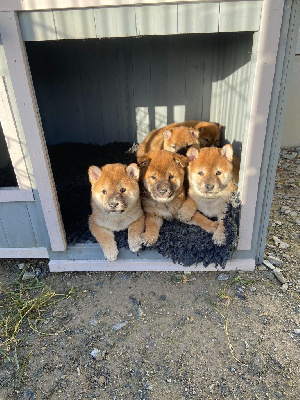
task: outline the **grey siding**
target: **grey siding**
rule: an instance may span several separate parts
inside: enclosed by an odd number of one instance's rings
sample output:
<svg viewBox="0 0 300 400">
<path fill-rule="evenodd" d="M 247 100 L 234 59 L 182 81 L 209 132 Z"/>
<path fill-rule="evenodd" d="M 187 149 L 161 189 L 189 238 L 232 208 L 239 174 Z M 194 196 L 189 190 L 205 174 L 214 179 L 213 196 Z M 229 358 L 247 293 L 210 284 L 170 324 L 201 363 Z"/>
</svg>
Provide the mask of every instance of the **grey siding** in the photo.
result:
<svg viewBox="0 0 300 400">
<path fill-rule="evenodd" d="M 133 38 L 75 40 L 39 42 L 27 42 L 27 52 L 47 143 L 78 142 L 101 144 L 116 141 L 140 142 L 150 130 L 174 121 L 178 122 L 189 119 L 213 120 L 227 126 L 228 140 L 242 142 L 247 129 L 247 115 L 249 115 L 249 83 L 251 76 L 252 33 L 233 33 L 229 34 L 186 35 Z"/>
</svg>

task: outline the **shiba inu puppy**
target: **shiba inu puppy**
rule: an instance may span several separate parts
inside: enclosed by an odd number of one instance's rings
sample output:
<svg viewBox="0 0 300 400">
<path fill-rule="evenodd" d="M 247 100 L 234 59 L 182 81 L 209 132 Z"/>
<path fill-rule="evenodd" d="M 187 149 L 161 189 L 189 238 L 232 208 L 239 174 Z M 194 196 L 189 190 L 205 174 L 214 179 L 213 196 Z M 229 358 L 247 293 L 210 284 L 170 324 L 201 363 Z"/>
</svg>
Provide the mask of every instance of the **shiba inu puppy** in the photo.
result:
<svg viewBox="0 0 300 400">
<path fill-rule="evenodd" d="M 161 149 L 167 150 L 174 153 L 179 152 L 184 155 L 189 147 L 194 146 L 197 148 L 200 148 L 199 139 L 199 131 L 193 128 L 184 126 L 174 126 L 170 125 L 170 126 L 150 132 L 139 146 L 137 152 L 137 157 L 138 159 L 149 152 L 163 150 Z"/>
<path fill-rule="evenodd" d="M 220 245 L 224 244 L 226 239 L 223 220 L 225 216 L 228 202 L 232 194 L 237 191 L 237 187 L 239 172 L 239 159 L 233 155 L 233 150 L 231 144 L 227 144 L 220 149 L 215 147 L 198 149 L 189 149 L 187 153 L 187 157 L 189 161 L 188 170 L 188 179 L 189 185 L 188 194 L 188 198 L 180 211 L 180 219 L 186 222 L 190 220 L 192 216 L 194 217 L 195 210 L 210 218 L 214 217 L 218 217 L 218 226 L 213 235 L 213 240 L 215 244 Z"/>
<path fill-rule="evenodd" d="M 139 163 L 141 170 L 141 196 L 142 206 L 145 213 L 145 231 L 142 236 L 144 246 L 150 246 L 156 243 L 164 219 L 168 220 L 179 219 L 179 212 L 186 199 L 186 190 L 184 186 L 185 175 L 185 171 L 187 164 L 187 160 L 184 156 L 164 150 L 149 153 L 141 158 Z M 196 213 L 196 215 L 189 218 L 194 223 L 211 232 L 216 230 L 218 223 L 211 221 L 200 213 Z"/>
<path fill-rule="evenodd" d="M 129 247 L 132 252 L 137 252 L 140 248 L 142 244 L 141 235 L 144 230 L 144 215 L 141 206 L 138 181 L 140 172 L 138 166 L 134 163 L 127 166 L 117 163 L 115 164 L 108 164 L 99 169 L 97 166 L 91 166 L 88 171 L 89 178 L 91 185 L 91 201 L 92 213 L 89 219 L 89 227 L 92 234 L 98 241 L 106 259 L 110 261 L 115 261 L 118 255 L 118 250 L 114 235 L 114 231 L 120 231 L 128 228 L 128 241 Z"/>
<path fill-rule="evenodd" d="M 186 126 L 192 127 L 198 130 L 199 132 L 199 138 L 200 148 L 207 147 L 220 147 L 221 143 L 222 130 L 223 126 L 222 125 L 210 122 L 201 121 L 193 120 L 189 120 L 191 121 L 186 121 L 182 124 Z"/>
<path fill-rule="evenodd" d="M 216 123 L 194 120 L 186 121 L 180 123 L 172 123 L 162 128 L 151 131 L 139 146 L 137 152 L 137 158 L 141 157 L 147 153 L 153 151 L 157 151 L 162 149 L 179 153 L 185 155 L 188 148 L 193 147 L 197 148 L 214 146 L 219 147 L 221 142 L 221 135 L 222 125 L 214 124 Z"/>
</svg>

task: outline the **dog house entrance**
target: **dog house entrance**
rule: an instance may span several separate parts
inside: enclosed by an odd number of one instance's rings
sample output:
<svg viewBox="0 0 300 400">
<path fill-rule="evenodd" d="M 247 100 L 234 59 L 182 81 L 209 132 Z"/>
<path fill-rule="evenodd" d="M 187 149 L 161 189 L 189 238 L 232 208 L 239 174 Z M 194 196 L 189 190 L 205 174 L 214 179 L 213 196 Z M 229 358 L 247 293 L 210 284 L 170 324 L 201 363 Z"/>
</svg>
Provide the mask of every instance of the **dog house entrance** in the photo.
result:
<svg viewBox="0 0 300 400">
<path fill-rule="evenodd" d="M 26 42 L 26 49 L 46 141 L 66 235 L 68 247 L 81 243 L 90 243 L 93 239 L 89 232 L 87 223 L 90 212 L 90 185 L 88 181 L 87 170 L 89 166 L 117 162 L 127 163 L 136 161 L 132 146 L 136 143 L 141 142 L 149 131 L 173 122 L 195 119 L 219 122 L 226 127 L 226 134 L 223 140 L 232 143 L 236 154 L 241 155 L 242 144 L 246 136 L 248 126 L 251 88 L 253 32 L 237 33 L 172 35 L 129 38 Z M 101 251 L 98 246 L 98 258 Z"/>
</svg>

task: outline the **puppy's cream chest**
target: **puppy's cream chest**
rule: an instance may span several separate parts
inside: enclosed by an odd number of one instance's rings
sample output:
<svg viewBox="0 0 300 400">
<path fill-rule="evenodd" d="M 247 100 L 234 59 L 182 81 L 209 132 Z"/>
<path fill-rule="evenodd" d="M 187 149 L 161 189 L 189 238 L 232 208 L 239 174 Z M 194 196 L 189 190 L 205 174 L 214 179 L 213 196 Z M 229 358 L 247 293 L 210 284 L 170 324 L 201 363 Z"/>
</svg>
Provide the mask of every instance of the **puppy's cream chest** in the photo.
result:
<svg viewBox="0 0 300 400">
<path fill-rule="evenodd" d="M 198 210 L 209 218 L 214 217 L 222 218 L 225 212 L 226 212 L 227 204 L 227 200 L 222 197 L 220 198 L 209 199 L 205 198 L 199 198 L 196 200 L 194 199 L 197 205 Z"/>
</svg>

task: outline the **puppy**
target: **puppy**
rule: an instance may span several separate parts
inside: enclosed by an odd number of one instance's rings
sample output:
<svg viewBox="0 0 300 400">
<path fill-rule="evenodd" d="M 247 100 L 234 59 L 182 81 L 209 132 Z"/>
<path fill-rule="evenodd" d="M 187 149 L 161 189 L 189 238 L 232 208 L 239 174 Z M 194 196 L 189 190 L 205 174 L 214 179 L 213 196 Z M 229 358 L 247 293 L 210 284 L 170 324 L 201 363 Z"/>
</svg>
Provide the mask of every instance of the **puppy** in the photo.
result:
<svg viewBox="0 0 300 400">
<path fill-rule="evenodd" d="M 188 170 L 188 181 L 189 185 L 188 194 L 188 199 L 180 210 L 179 218 L 183 221 L 188 221 L 199 213 L 194 214 L 196 210 L 210 218 L 214 217 L 218 217 L 218 226 L 213 235 L 213 242 L 218 245 L 223 245 L 226 240 L 223 220 L 225 216 L 229 200 L 233 192 L 237 192 L 237 186 L 239 175 L 239 159 L 233 155 L 232 145 L 228 144 L 219 149 L 214 147 L 208 148 L 203 148 L 199 150 L 190 148 L 187 153 L 187 157 L 189 161 Z"/>
<path fill-rule="evenodd" d="M 178 211 L 186 199 L 184 186 L 185 168 L 187 165 L 187 160 L 184 156 L 164 150 L 147 153 L 139 161 L 139 165 L 141 169 L 141 196 L 142 206 L 145 213 L 145 231 L 142 236 L 144 246 L 150 246 L 155 244 L 158 238 L 160 229 L 164 219 L 171 220 L 178 217 Z"/>
<path fill-rule="evenodd" d="M 219 147 L 221 142 L 221 134 L 222 126 L 214 123 L 195 120 L 191 120 L 180 123 L 173 123 L 162 128 L 151 131 L 139 146 L 137 152 L 137 158 L 139 158 L 151 151 L 157 151 L 163 149 L 173 152 L 178 152 L 181 154 L 185 155 L 188 148 L 193 147 L 197 148 L 214 146 Z"/>
<path fill-rule="evenodd" d="M 220 147 L 221 143 L 221 139 L 222 131 L 223 126 L 219 124 L 210 122 L 200 121 L 195 120 L 191 120 L 183 123 L 184 126 L 188 126 L 198 130 L 199 132 L 199 140 L 200 146 L 201 148 L 206 147 Z"/>
<path fill-rule="evenodd" d="M 116 164 L 108 164 L 100 169 L 96 166 L 91 166 L 88 171 L 89 178 L 91 185 L 91 201 L 92 213 L 89 218 L 89 227 L 92 234 L 98 241 L 106 259 L 110 261 L 115 261 L 118 255 L 118 250 L 114 235 L 114 231 L 118 231 L 128 229 L 128 241 L 129 247 L 132 252 L 137 252 L 140 248 L 142 244 L 141 235 L 144 230 L 144 215 L 141 206 L 138 181 L 140 172 L 137 164 L 131 164 L 127 166 L 118 163 Z"/>
<path fill-rule="evenodd" d="M 163 150 L 161 149 L 167 150 L 171 152 L 180 152 L 184 155 L 189 147 L 194 146 L 199 149 L 200 148 L 199 139 L 199 130 L 184 126 L 176 126 L 176 124 L 172 124 L 164 128 L 155 130 L 150 132 L 139 146 L 136 154 L 138 159 L 149 152 Z"/>
</svg>

